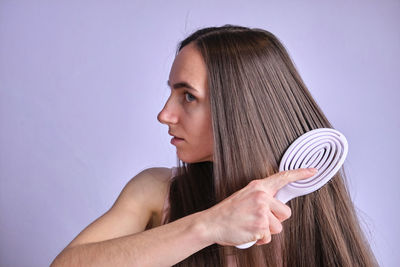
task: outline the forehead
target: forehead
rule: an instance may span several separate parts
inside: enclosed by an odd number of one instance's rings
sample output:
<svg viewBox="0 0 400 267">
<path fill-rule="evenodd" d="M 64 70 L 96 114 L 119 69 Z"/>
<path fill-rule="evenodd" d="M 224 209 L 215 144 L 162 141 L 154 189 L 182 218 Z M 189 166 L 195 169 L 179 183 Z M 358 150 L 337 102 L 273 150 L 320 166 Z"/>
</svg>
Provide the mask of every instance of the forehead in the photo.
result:
<svg viewBox="0 0 400 267">
<path fill-rule="evenodd" d="M 195 88 L 200 91 L 206 90 L 207 82 L 207 76 L 206 67 L 203 59 L 199 51 L 195 48 L 194 44 L 189 44 L 182 48 L 181 50 L 175 58 L 170 71 L 169 80 L 170 84 L 173 84 L 181 82 L 186 82 L 190 84 Z"/>
</svg>

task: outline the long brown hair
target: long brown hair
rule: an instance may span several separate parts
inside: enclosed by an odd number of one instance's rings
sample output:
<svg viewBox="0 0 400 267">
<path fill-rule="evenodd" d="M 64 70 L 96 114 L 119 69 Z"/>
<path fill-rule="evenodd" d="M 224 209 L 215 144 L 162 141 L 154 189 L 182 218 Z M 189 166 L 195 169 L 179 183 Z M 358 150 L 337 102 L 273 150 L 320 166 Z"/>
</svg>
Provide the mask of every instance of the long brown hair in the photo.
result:
<svg viewBox="0 0 400 267">
<path fill-rule="evenodd" d="M 213 162 L 184 163 L 178 159 L 178 172 L 171 184 L 169 200 L 171 207 L 164 223 L 170 222 L 195 212 L 209 208 L 245 186 L 252 180 L 269 176 L 277 172 L 280 160 L 284 152 L 295 139 L 306 132 L 318 128 L 333 128 L 314 100 L 298 73 L 284 46 L 273 34 L 265 30 L 229 25 L 219 27 L 211 27 L 198 30 L 178 44 L 177 53 L 186 45 L 193 42 L 205 60 L 210 97 L 214 144 Z M 296 198 L 288 202 L 292 210 L 292 216 L 283 223 L 283 232 L 274 236 L 269 244 L 257 246 L 244 250 L 214 244 L 201 250 L 174 266 L 227 266 L 226 257 L 229 253 L 235 256 L 237 266 L 377 266 L 376 260 L 362 231 L 345 182 L 345 174 L 343 166 L 330 182 L 317 191 L 308 195 Z"/>
</svg>

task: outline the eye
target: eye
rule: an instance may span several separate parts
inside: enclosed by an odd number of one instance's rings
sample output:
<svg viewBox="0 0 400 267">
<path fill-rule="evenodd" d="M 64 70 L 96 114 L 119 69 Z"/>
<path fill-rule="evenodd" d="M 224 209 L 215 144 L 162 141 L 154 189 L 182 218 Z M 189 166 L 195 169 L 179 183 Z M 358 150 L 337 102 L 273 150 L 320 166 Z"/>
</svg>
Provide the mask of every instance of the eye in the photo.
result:
<svg viewBox="0 0 400 267">
<path fill-rule="evenodd" d="M 190 96 L 189 97 L 189 100 L 188 97 L 186 97 L 186 99 L 188 102 L 192 102 L 192 101 L 196 100 L 196 97 L 195 97 L 187 91 L 184 92 L 185 96 Z M 191 101 L 190 99 L 191 97 Z"/>
</svg>

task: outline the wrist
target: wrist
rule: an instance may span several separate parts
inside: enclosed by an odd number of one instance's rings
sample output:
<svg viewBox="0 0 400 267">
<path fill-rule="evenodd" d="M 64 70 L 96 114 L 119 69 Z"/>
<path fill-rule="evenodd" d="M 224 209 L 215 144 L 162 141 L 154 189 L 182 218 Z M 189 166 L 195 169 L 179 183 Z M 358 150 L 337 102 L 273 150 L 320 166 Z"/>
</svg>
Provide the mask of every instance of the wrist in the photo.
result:
<svg viewBox="0 0 400 267">
<path fill-rule="evenodd" d="M 196 237 L 203 242 L 204 246 L 205 247 L 206 247 L 215 243 L 214 237 L 212 233 L 212 229 L 210 226 L 207 215 L 207 210 L 205 210 L 193 214 L 193 219 L 192 228 L 194 232 Z"/>
</svg>

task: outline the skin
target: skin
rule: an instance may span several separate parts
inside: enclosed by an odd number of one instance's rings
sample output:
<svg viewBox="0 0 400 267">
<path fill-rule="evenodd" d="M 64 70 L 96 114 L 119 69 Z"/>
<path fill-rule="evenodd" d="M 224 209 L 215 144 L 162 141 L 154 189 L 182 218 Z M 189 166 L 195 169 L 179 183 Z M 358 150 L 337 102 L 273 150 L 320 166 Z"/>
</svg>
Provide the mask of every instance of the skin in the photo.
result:
<svg viewBox="0 0 400 267">
<path fill-rule="evenodd" d="M 189 163 L 208 161 L 213 161 L 213 136 L 209 92 L 207 81 L 207 68 L 201 55 L 192 42 L 184 47 L 177 55 L 172 65 L 169 77 L 168 84 L 171 88 L 171 93 L 166 103 L 156 118 L 162 123 L 169 126 L 169 134 L 185 139 L 176 144 L 176 151 L 180 160 Z M 202 213 L 202 219 L 210 236 L 210 242 L 231 246 L 239 243 L 240 235 L 232 236 L 232 233 L 247 233 L 247 240 L 251 236 L 258 241 L 256 245 L 262 245 L 271 242 L 271 234 L 276 234 L 282 231 L 282 222 L 290 217 L 291 211 L 289 207 L 278 200 L 274 198 L 275 192 L 289 182 L 310 177 L 312 173 L 305 169 L 281 172 L 269 177 L 253 181 L 248 185 L 223 201 Z M 190 89 L 186 86 L 175 86 L 175 84 L 185 82 L 196 89 Z"/>
<path fill-rule="evenodd" d="M 184 139 L 183 141 L 176 144 L 177 157 L 184 162 L 189 163 L 208 161 L 212 161 L 213 157 L 213 136 L 209 95 L 209 89 L 207 83 L 207 75 L 205 63 L 200 53 L 192 43 L 186 46 L 179 52 L 174 61 L 170 72 L 168 84 L 171 88 L 171 93 L 165 105 L 157 117 L 160 123 L 168 125 L 170 134 Z M 184 81 L 196 89 L 194 90 L 186 87 L 174 88 L 176 83 L 180 83 Z"/>
<path fill-rule="evenodd" d="M 207 80 L 207 69 L 201 54 L 196 48 L 194 44 L 190 43 L 181 50 L 176 57 L 171 68 L 168 83 L 171 88 L 171 93 L 165 105 L 156 118 L 162 123 L 168 125 L 170 134 L 184 139 L 185 140 L 176 144 L 177 154 L 180 160 L 189 163 L 213 160 L 213 137 L 210 106 L 209 91 Z M 239 224 L 243 219 L 243 214 L 251 210 L 253 214 L 242 226 L 249 225 L 249 219 L 254 220 L 259 227 L 251 229 L 253 233 L 256 232 L 257 246 L 270 242 L 272 234 L 280 233 L 282 229 L 281 223 L 291 216 L 290 208 L 274 198 L 277 185 L 281 186 L 288 178 L 291 172 L 282 172 L 267 180 L 266 178 L 264 182 L 254 181 L 244 188 L 212 208 L 205 212 L 210 220 L 206 219 L 207 223 L 214 227 L 213 237 L 218 239 L 212 241 L 222 245 L 232 245 L 236 242 L 223 238 L 238 229 L 232 229 L 227 225 L 220 222 L 232 222 L 232 218 Z M 183 86 L 176 89 L 174 85 L 185 81 L 197 90 L 193 90 Z M 258 201 L 260 206 L 253 204 Z"/>
<path fill-rule="evenodd" d="M 292 210 L 273 196 L 282 187 L 291 182 L 310 177 L 316 173 L 305 168 L 277 173 L 271 176 L 253 181 L 243 188 L 209 209 L 194 213 L 169 223 L 146 230 L 146 223 L 141 223 L 139 219 L 150 213 L 157 212 L 160 204 L 148 204 L 154 202 L 154 193 L 165 183 L 153 182 L 158 175 L 148 170 L 132 179 L 124 189 L 116 202 L 109 211 L 90 225 L 65 249 L 55 259 L 51 266 L 109 266 L 114 265 L 157 266 L 171 266 L 204 248 L 215 243 L 231 247 L 258 239 L 257 246 L 271 242 L 271 234 L 276 234 L 282 231 L 282 222 L 290 217 Z M 192 85 L 197 91 L 184 92 L 187 88 L 172 89 L 171 94 L 157 118 L 162 123 L 168 125 L 170 134 L 185 139 L 176 145 L 178 158 L 187 163 L 206 161 L 213 161 L 213 140 L 209 96 L 207 85 L 206 67 L 200 54 L 191 43 L 182 49 L 175 59 L 168 79 L 172 86 L 179 82 L 185 82 Z"/>
</svg>

